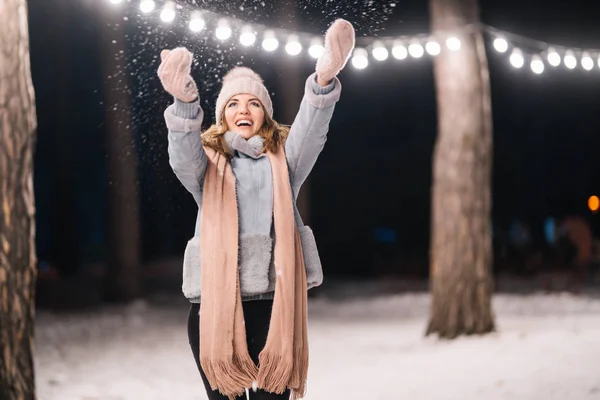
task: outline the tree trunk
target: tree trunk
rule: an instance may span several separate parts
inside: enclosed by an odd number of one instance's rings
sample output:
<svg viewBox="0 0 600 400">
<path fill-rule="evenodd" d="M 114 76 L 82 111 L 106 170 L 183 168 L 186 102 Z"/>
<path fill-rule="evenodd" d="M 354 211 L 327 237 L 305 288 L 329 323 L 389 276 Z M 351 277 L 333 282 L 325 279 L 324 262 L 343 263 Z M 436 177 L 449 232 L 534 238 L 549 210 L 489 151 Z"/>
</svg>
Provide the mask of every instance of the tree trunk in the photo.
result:
<svg viewBox="0 0 600 400">
<path fill-rule="evenodd" d="M 106 295 L 108 300 L 123 301 L 132 300 L 142 295 L 142 280 L 140 260 L 140 228 L 136 150 L 131 114 L 132 110 L 125 59 L 126 49 L 121 12 L 117 7 L 108 7 L 99 1 L 99 13 L 103 27 L 101 36 L 102 64 L 106 79 L 103 90 L 110 186 L 109 193 L 108 241 L 109 245 L 108 268 L 106 279 Z"/>
<path fill-rule="evenodd" d="M 492 125 L 489 74 L 482 32 L 476 28 L 479 21 L 478 0 L 430 0 L 430 11 L 433 31 L 439 34 L 444 44 L 447 36 L 453 35 L 460 39 L 462 45 L 459 51 L 444 50 L 435 58 L 434 67 L 438 108 L 438 135 L 434 151 L 432 209 L 432 237 L 430 251 L 430 272 L 432 303 L 427 334 L 435 333 L 444 338 L 453 338 L 462 334 L 481 334 L 494 330 L 494 318 L 491 306 L 491 296 L 493 289 L 491 269 L 492 258 L 490 213 L 491 206 Z"/>
<path fill-rule="evenodd" d="M 33 358 L 34 344 L 34 309 L 36 270 L 36 260 L 34 240 L 35 232 L 34 216 L 35 212 L 33 184 L 33 154 L 36 125 L 35 97 L 31 77 L 29 53 L 29 37 L 26 0 L 2 0 L 0 4 L 0 99 L 0 388 L 0 400 L 26 400 L 35 399 Z"/>
</svg>

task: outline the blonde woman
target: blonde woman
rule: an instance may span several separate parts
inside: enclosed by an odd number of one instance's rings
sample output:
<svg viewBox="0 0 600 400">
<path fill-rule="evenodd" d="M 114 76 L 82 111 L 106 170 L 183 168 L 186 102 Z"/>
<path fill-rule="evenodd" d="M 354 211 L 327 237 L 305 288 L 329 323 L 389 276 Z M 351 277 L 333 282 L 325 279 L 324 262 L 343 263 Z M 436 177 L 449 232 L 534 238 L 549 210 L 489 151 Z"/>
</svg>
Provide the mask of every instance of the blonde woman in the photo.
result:
<svg viewBox="0 0 600 400">
<path fill-rule="evenodd" d="M 225 75 L 216 104 L 215 124 L 201 134 L 203 115 L 195 82 L 190 75 L 192 54 L 185 49 L 163 50 L 158 74 L 164 87 L 176 100 L 164 111 L 168 134 L 170 165 L 181 182 L 196 200 L 199 209 L 194 237 L 187 243 L 184 258 L 182 291 L 191 303 L 188 322 L 189 343 L 210 400 L 244 398 L 248 388 L 251 400 L 302 398 L 305 394 L 308 366 L 307 317 L 307 290 L 321 284 L 323 276 L 314 236 L 309 227 L 303 224 L 296 206 L 297 195 L 324 146 L 332 114 L 341 92 L 341 84 L 336 76 L 344 67 L 354 47 L 354 29 L 348 21 L 336 20 L 325 34 L 325 51 L 316 64 L 316 71 L 306 80 L 305 93 L 298 114 L 291 128 L 279 125 L 273 118 L 272 102 L 260 76 L 248 68 L 236 67 Z"/>
</svg>

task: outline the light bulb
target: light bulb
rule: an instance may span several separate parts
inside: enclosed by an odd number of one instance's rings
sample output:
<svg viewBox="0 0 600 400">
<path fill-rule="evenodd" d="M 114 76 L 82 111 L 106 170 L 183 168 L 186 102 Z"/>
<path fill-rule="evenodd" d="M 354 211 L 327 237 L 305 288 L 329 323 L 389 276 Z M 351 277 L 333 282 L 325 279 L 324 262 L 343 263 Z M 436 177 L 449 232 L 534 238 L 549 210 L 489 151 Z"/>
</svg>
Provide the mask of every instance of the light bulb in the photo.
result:
<svg viewBox="0 0 600 400">
<path fill-rule="evenodd" d="M 565 66 L 569 69 L 574 69 L 577 65 L 577 60 L 572 51 L 567 51 L 564 58 L 564 62 Z"/>
<path fill-rule="evenodd" d="M 411 43 L 408 48 L 408 52 L 411 56 L 415 58 L 419 58 L 423 56 L 424 52 L 424 50 L 422 46 L 418 43 Z"/>
<path fill-rule="evenodd" d="M 403 60 L 407 58 L 408 54 L 407 48 L 404 45 L 401 41 L 397 40 L 396 42 L 395 40 L 392 50 L 392 54 L 395 58 L 399 60 Z"/>
<path fill-rule="evenodd" d="M 109 1 L 113 4 L 118 4 L 122 2 L 122 0 L 111 0 Z"/>
<path fill-rule="evenodd" d="M 594 61 L 593 60 L 590 56 L 589 53 L 586 52 L 582 54 L 581 64 L 583 68 L 589 71 L 593 69 L 594 65 Z"/>
<path fill-rule="evenodd" d="M 548 51 L 547 58 L 548 62 L 551 66 L 556 67 L 561 64 L 561 56 L 552 48 L 551 47 Z"/>
<path fill-rule="evenodd" d="M 226 19 L 221 19 L 218 23 L 215 33 L 215 35 L 219 40 L 224 41 L 230 38 L 232 33 L 232 29 L 230 28 L 229 24 Z"/>
<path fill-rule="evenodd" d="M 279 45 L 279 42 L 276 37 L 274 32 L 270 30 L 266 30 L 263 36 L 263 39 L 262 46 L 264 50 L 271 52 L 277 49 Z"/>
<path fill-rule="evenodd" d="M 252 28 L 252 27 L 247 25 L 242 28 L 239 40 L 240 40 L 240 43 L 244 46 L 250 46 L 254 44 L 256 40 L 256 36 Z"/>
<path fill-rule="evenodd" d="M 171 1 L 170 1 L 166 3 L 165 4 L 162 11 L 160 15 L 161 20 L 164 22 L 168 23 L 172 22 L 175 18 L 176 15 L 175 10 L 175 4 Z"/>
<path fill-rule="evenodd" d="M 297 36 L 295 35 L 291 35 L 288 37 L 288 41 L 286 44 L 285 49 L 288 54 L 294 56 L 298 55 L 301 51 L 302 50 L 302 46 L 299 41 Z"/>
<path fill-rule="evenodd" d="M 323 54 L 324 50 L 324 48 L 322 44 L 321 39 L 317 38 L 315 38 L 311 40 L 311 44 L 308 50 L 309 55 L 313 58 L 317 59 Z"/>
<path fill-rule="evenodd" d="M 441 50 L 441 46 L 437 42 L 432 40 L 432 41 L 427 42 L 425 48 L 428 54 L 432 55 L 430 56 L 435 56 L 440 54 Z"/>
<path fill-rule="evenodd" d="M 142 0 L 140 3 L 140 10 L 144 13 L 149 13 L 155 9 L 155 2 L 152 0 Z"/>
<path fill-rule="evenodd" d="M 199 32 L 203 30 L 205 26 L 205 22 L 200 11 L 194 11 L 191 15 L 191 16 L 189 24 L 189 29 L 194 32 Z"/>
<path fill-rule="evenodd" d="M 541 57 L 536 55 L 534 57 L 533 55 L 530 65 L 532 71 L 537 74 L 541 74 L 544 71 L 545 67 Z"/>
<path fill-rule="evenodd" d="M 497 52 L 504 53 L 508 50 L 508 43 L 505 39 L 501 38 L 496 38 L 493 43 L 493 45 Z"/>
<path fill-rule="evenodd" d="M 450 51 L 456 51 L 460 50 L 461 46 L 461 40 L 456 37 L 451 37 L 446 40 L 446 45 Z"/>
<path fill-rule="evenodd" d="M 520 50 L 516 49 L 514 49 L 509 59 L 510 62 L 513 67 L 517 68 L 521 68 L 524 64 L 524 59 L 522 54 Z"/>
<path fill-rule="evenodd" d="M 360 69 L 365 69 L 368 65 L 368 52 L 363 48 L 355 48 L 352 58 L 352 64 L 355 68 Z"/>
<path fill-rule="evenodd" d="M 373 47 L 372 54 L 375 59 L 379 61 L 383 61 L 387 59 L 389 55 L 389 53 L 387 49 L 386 49 L 381 41 L 376 41 L 373 43 Z"/>
</svg>

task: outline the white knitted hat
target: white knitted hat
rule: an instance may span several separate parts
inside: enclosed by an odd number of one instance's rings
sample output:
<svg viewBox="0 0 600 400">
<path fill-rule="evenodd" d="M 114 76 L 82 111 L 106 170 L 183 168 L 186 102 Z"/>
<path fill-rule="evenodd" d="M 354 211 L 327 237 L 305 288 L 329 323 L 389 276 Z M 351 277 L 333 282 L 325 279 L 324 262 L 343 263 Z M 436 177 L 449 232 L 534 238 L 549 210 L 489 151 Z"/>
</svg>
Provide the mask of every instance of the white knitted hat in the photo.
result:
<svg viewBox="0 0 600 400">
<path fill-rule="evenodd" d="M 255 72 L 249 68 L 245 67 L 235 67 L 224 76 L 222 88 L 217 99 L 215 112 L 216 114 L 216 124 L 220 127 L 223 112 L 226 104 L 233 96 L 240 94 L 250 94 L 256 96 L 261 102 L 267 114 L 272 118 L 273 116 L 273 108 L 271 99 L 261 77 Z"/>
</svg>

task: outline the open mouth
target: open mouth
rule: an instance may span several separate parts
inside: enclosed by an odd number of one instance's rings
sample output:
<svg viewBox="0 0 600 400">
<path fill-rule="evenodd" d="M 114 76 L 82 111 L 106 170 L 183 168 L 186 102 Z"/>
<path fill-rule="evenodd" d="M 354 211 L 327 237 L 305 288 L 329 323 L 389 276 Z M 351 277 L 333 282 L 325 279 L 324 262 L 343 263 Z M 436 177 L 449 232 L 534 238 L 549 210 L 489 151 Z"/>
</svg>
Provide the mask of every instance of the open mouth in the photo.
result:
<svg viewBox="0 0 600 400">
<path fill-rule="evenodd" d="M 244 120 L 239 120 L 236 124 L 237 127 L 251 127 L 253 126 L 253 122 L 249 120 L 243 119 Z"/>
</svg>

